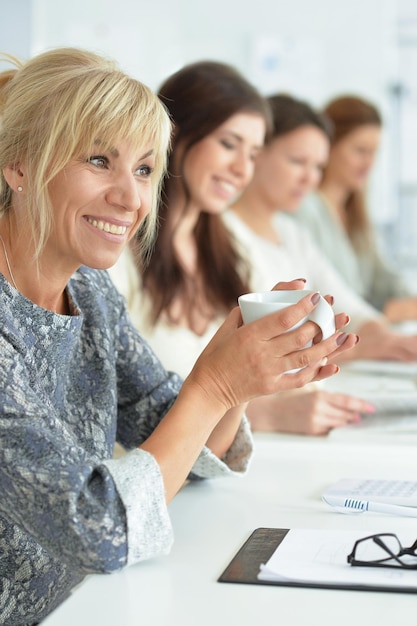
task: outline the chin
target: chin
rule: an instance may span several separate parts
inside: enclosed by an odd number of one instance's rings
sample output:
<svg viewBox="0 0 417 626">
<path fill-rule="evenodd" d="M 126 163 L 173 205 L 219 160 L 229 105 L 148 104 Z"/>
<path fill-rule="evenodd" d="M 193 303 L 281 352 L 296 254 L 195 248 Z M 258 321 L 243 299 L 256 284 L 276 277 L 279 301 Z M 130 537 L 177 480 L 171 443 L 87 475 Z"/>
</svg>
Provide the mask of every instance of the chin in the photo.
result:
<svg viewBox="0 0 417 626">
<path fill-rule="evenodd" d="M 206 205 L 204 211 L 206 213 L 212 215 L 220 215 L 226 211 L 228 207 L 232 204 L 232 200 L 227 201 L 227 202 L 223 200 L 222 202 L 214 202 L 210 204 L 212 205 Z"/>
<path fill-rule="evenodd" d="M 368 180 L 368 176 L 360 174 L 357 177 L 350 181 L 350 186 L 352 191 L 359 191 L 363 189 L 366 185 Z"/>
<path fill-rule="evenodd" d="M 301 203 L 301 199 L 296 201 L 292 200 L 291 202 L 287 202 L 285 206 L 282 207 L 282 210 L 288 213 L 295 213 L 298 209 Z"/>
<path fill-rule="evenodd" d="M 89 262 L 84 262 L 83 264 L 93 269 L 100 270 L 107 270 L 114 266 L 118 262 L 119 256 L 115 257 L 102 259 L 90 259 Z"/>
</svg>

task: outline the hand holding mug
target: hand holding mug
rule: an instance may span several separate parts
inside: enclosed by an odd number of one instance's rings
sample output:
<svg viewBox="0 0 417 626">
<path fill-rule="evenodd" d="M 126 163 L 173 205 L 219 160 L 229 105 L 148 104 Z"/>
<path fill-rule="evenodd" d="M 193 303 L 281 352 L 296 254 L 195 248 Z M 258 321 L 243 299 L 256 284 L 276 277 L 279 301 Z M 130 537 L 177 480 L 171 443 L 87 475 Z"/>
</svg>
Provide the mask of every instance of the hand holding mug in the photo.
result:
<svg viewBox="0 0 417 626">
<path fill-rule="evenodd" d="M 256 292 L 250 293 L 240 296 L 238 300 L 241 310 L 244 323 L 247 324 L 273 312 L 284 309 L 298 302 L 307 295 L 311 296 L 313 302 L 316 306 L 311 312 L 296 323 L 289 330 L 297 328 L 302 324 L 309 320 L 317 324 L 321 330 L 323 339 L 327 339 L 336 331 L 334 311 L 326 299 L 317 292 L 306 290 L 275 290 L 266 292 Z"/>
<path fill-rule="evenodd" d="M 335 374 L 338 370 L 337 364 L 327 364 L 327 359 L 350 349 L 356 345 L 358 339 L 356 335 L 336 331 L 326 339 L 318 340 L 317 326 L 308 320 L 321 300 L 316 294 L 296 289 L 299 301 L 246 324 L 242 324 L 241 310 L 237 307 L 233 310 L 201 354 L 192 371 L 190 378 L 206 391 L 208 401 L 220 402 L 225 410 L 259 396 L 300 387 L 313 380 L 319 380 Z M 329 324 L 325 333 L 347 323 L 348 317 L 344 314 L 340 314 L 335 318 L 331 307 L 327 304 L 330 309 Z M 292 369 L 298 372 L 289 374 Z"/>
</svg>

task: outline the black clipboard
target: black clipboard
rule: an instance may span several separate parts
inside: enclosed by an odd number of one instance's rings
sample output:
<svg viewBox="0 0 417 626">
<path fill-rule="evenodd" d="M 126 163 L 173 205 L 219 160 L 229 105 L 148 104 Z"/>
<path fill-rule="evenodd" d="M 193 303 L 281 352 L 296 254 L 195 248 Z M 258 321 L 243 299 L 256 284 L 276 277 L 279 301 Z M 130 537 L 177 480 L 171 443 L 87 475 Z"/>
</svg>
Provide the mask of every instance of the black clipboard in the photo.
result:
<svg viewBox="0 0 417 626">
<path fill-rule="evenodd" d="M 369 591 L 417 594 L 417 581 L 415 589 L 407 587 L 372 586 L 368 585 L 343 585 L 339 583 L 314 583 L 294 581 L 269 581 L 257 579 L 261 563 L 266 563 L 281 542 L 289 531 L 289 529 L 269 528 L 257 528 L 249 537 L 217 580 L 219 582 L 230 583 L 253 584 L 275 586 L 347 590 L 354 591 Z"/>
</svg>

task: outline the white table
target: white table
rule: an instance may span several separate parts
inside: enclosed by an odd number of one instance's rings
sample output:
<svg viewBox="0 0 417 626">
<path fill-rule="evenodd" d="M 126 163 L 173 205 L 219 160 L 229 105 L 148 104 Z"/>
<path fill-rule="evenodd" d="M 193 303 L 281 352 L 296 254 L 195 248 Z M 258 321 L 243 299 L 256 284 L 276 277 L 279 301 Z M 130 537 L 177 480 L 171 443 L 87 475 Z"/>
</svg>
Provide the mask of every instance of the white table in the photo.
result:
<svg viewBox="0 0 417 626">
<path fill-rule="evenodd" d="M 336 513 L 321 501 L 321 491 L 336 479 L 349 476 L 408 479 L 416 477 L 417 456 L 414 445 L 399 445 L 365 440 L 361 443 L 328 438 L 313 438 L 279 435 L 255 435 L 256 453 L 247 477 L 187 484 L 169 506 L 176 539 L 171 555 L 132 566 L 117 574 L 91 576 L 44 622 L 45 626 L 134 626 L 208 626 L 219 625 L 260 626 L 280 623 L 291 626 L 316 624 L 346 626 L 375 623 L 380 626 L 404 623 L 415 613 L 416 595 L 218 583 L 217 578 L 252 531 L 258 527 L 359 529 L 357 533 L 387 531 L 417 533 L 416 519 L 368 513 L 353 516 Z"/>
</svg>

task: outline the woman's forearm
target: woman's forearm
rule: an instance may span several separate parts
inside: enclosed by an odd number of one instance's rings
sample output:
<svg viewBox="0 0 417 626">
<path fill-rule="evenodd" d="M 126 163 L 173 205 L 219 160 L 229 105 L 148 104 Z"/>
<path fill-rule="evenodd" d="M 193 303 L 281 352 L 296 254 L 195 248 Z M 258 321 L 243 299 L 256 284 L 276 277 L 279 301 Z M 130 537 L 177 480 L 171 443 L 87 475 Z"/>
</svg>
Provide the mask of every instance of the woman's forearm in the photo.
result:
<svg viewBox="0 0 417 626">
<path fill-rule="evenodd" d="M 203 388 L 192 380 L 186 379 L 176 402 L 150 436 L 140 447 L 153 455 L 159 466 L 164 480 L 166 500 L 168 502 L 172 499 L 181 487 L 205 444 L 209 442 L 210 437 L 215 428 L 224 415 L 224 407 L 206 394 Z M 216 455 L 217 449 L 222 456 L 231 444 L 234 438 L 239 424 L 235 427 L 233 437 L 231 435 L 236 420 L 231 419 L 229 425 L 226 429 L 229 438 L 224 439 L 224 432 L 220 435 L 220 429 L 213 437 L 213 446 L 212 450 Z"/>
</svg>

